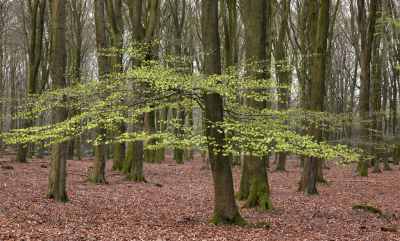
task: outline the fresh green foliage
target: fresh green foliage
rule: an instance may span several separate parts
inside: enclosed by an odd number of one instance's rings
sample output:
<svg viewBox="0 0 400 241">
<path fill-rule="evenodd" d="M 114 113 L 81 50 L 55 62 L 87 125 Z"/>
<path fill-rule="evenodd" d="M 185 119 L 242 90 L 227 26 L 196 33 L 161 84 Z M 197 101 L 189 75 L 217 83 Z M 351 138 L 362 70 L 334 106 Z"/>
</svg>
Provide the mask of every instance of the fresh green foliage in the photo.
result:
<svg viewBox="0 0 400 241">
<path fill-rule="evenodd" d="M 278 86 L 270 79 L 255 79 L 252 71 L 265 63 L 253 63 L 253 66 L 239 65 L 220 75 L 206 76 L 195 72 L 188 67 L 194 60 L 190 58 L 163 57 L 163 61 L 144 61 L 145 52 L 138 49 L 129 49 L 124 52 L 134 58 L 143 60 L 142 67 L 128 70 L 124 73 L 106 75 L 96 81 L 82 83 L 60 90 L 46 92 L 40 95 L 31 95 L 20 105 L 13 119 L 35 119 L 45 113 L 50 113 L 57 107 L 74 108 L 79 113 L 61 123 L 23 129 L 15 129 L 3 134 L 4 141 L 9 144 L 36 142 L 46 139 L 50 141 L 46 145 L 66 141 L 85 132 L 94 130 L 100 125 L 108 129 L 114 129 L 117 123 L 124 122 L 136 126 L 137 131 L 126 133 L 100 144 L 100 135 L 94 141 L 94 145 L 128 141 L 157 139 L 156 145 L 147 145 L 147 149 L 170 148 L 178 147 L 182 149 L 201 149 L 208 140 L 193 128 L 180 125 L 178 120 L 174 119 L 166 121 L 168 128 L 163 132 L 149 132 L 142 128 L 143 123 L 138 123 L 138 116 L 153 111 L 160 111 L 163 107 L 182 109 L 188 112 L 197 107 L 203 109 L 203 93 L 218 93 L 224 97 L 225 123 L 210 123 L 221 126 L 224 131 L 236 133 L 232 138 L 232 142 L 245 143 L 242 150 L 252 150 L 244 155 L 262 156 L 270 152 L 289 152 L 302 155 L 309 155 L 322 158 L 332 158 L 340 156 L 347 160 L 358 160 L 361 155 L 357 148 L 350 149 L 346 143 L 337 143 L 325 141 L 318 143 L 308 136 L 301 136 L 296 129 L 309 128 L 303 124 L 320 126 L 325 131 L 334 132 L 349 124 L 359 125 L 356 115 L 337 115 L 324 112 L 314 112 L 297 109 L 282 111 L 271 109 L 257 110 L 246 105 L 238 105 L 238 95 L 248 98 L 254 98 L 259 101 L 277 101 L 274 90 L 282 87 L 289 88 L 289 86 Z M 230 145 L 224 145 L 224 155 L 238 155 L 237 151 Z M 172 127 L 181 129 L 190 135 L 176 136 L 171 131 Z M 195 118 L 203 119 L 204 117 L 193 112 Z M 392 145 L 386 143 L 382 148 L 388 148 Z M 170 102 L 172 96 L 178 101 Z M 388 143 L 394 143 L 395 137 Z M 356 140 L 352 146 L 358 146 Z M 109 54 L 113 51 L 103 51 Z M 264 67 L 259 70 L 265 71 Z"/>
</svg>

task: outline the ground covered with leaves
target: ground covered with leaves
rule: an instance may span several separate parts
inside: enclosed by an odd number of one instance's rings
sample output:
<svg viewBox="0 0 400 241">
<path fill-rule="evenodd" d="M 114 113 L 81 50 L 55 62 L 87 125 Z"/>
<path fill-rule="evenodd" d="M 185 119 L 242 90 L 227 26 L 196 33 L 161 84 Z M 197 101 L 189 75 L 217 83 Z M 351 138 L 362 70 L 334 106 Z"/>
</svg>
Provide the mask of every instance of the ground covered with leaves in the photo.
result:
<svg viewBox="0 0 400 241">
<path fill-rule="evenodd" d="M 14 169 L 0 169 L 0 240 L 151 240 L 322 240 L 400 240 L 400 171 L 393 171 L 376 174 L 370 173 L 368 177 L 358 177 L 354 171 L 357 164 L 353 162 L 346 167 L 329 162 L 331 170 L 324 170 L 325 178 L 331 184 L 317 184 L 320 196 L 305 196 L 296 192 L 302 171 L 299 159 L 288 159 L 287 166 L 288 172 L 274 171 L 276 164 L 268 172 L 272 202 L 280 212 L 264 212 L 258 208 L 248 210 L 240 209 L 241 215 L 252 225 L 245 227 L 226 225 L 217 226 L 203 222 L 212 217 L 214 201 L 212 175 L 210 170 L 201 170 L 201 154 L 195 153 L 195 160 L 187 161 L 182 165 L 175 164 L 171 155 L 167 155 L 167 161 L 161 164 L 144 163 L 144 173 L 148 183 L 133 183 L 127 180 L 123 180 L 124 176 L 116 171 L 107 171 L 105 176 L 110 185 L 101 185 L 90 183 L 81 183 L 90 175 L 93 158 L 85 158 L 81 161 L 67 161 L 67 190 L 70 203 L 60 203 L 43 199 L 47 189 L 50 157 L 43 159 L 31 158 L 29 164 L 22 164 L 11 162 L 12 156 L 6 156 L 0 160 L 2 166 L 11 165 Z M 354 204 L 369 204 L 379 207 L 383 214 L 374 214 L 351 208 Z M 242 167 L 235 167 L 233 171 L 235 191 L 239 188 Z M 270 222 L 270 230 L 256 226 L 263 221 Z M 381 231 L 382 227 L 397 228 L 397 232 Z M 111 169 L 112 161 L 107 160 L 107 169 Z M 237 201 L 238 206 L 242 205 L 245 201 Z M 398 166 L 390 166 L 396 170 Z"/>
</svg>

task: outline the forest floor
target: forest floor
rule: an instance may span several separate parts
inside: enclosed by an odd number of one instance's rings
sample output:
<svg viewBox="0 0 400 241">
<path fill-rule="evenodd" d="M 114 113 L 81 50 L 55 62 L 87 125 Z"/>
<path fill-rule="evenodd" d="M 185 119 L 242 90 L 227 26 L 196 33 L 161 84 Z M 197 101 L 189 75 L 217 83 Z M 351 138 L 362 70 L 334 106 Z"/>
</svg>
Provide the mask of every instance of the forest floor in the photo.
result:
<svg viewBox="0 0 400 241">
<path fill-rule="evenodd" d="M 167 155 L 167 161 L 161 164 L 144 163 L 144 173 L 148 183 L 134 183 L 122 179 L 126 176 L 116 171 L 107 171 L 105 176 L 110 185 L 99 185 L 91 183 L 81 183 L 90 175 L 93 158 L 85 158 L 81 161 L 67 161 L 67 191 L 70 203 L 57 203 L 52 200 L 44 200 L 48 182 L 50 157 L 41 160 L 36 158 L 29 159 L 29 164 L 12 163 L 10 155 L 0 159 L 1 165 L 12 165 L 14 169 L 0 169 L 0 240 L 307 240 L 400 240 L 400 171 L 393 171 L 376 174 L 370 173 L 368 177 L 358 177 L 354 171 L 357 164 L 353 162 L 346 167 L 329 162 L 330 170 L 324 170 L 325 179 L 331 184 L 317 184 L 320 196 L 306 196 L 296 192 L 302 169 L 299 160 L 290 158 L 287 162 L 287 172 L 273 171 L 277 165 L 273 165 L 268 174 L 272 203 L 281 212 L 264 212 L 258 208 L 240 210 L 241 215 L 253 226 L 241 227 L 230 225 L 215 225 L 202 222 L 212 217 L 214 205 L 213 184 L 211 170 L 200 170 L 202 165 L 200 154 L 196 153 L 195 160 L 186 161 L 184 165 L 175 164 L 171 155 Z M 350 209 L 353 204 L 370 204 L 380 208 L 384 214 L 373 214 L 363 211 Z M 234 167 L 233 172 L 235 193 L 239 187 L 242 167 Z M 255 227 L 262 221 L 270 222 L 271 230 Z M 381 227 L 393 227 L 399 230 L 393 233 L 381 231 Z M 109 159 L 106 166 L 107 170 L 111 168 L 113 162 Z M 237 201 L 239 207 L 245 201 Z M 400 167 L 389 164 L 396 170 Z"/>
</svg>

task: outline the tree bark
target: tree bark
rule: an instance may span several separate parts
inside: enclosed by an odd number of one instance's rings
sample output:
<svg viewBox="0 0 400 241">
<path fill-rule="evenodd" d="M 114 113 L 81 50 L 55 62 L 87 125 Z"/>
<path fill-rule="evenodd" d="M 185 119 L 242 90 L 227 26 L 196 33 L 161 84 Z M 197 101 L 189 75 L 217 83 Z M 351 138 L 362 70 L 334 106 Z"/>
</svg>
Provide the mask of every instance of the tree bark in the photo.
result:
<svg viewBox="0 0 400 241">
<path fill-rule="evenodd" d="M 325 74 L 326 54 L 327 42 L 329 23 L 329 12 L 330 0 L 321 0 L 319 10 L 319 16 L 315 47 L 314 52 L 315 50 L 313 65 L 313 73 L 311 89 L 310 111 L 323 112 L 323 102 Z M 318 167 L 318 162 L 322 163 L 320 159 L 314 156 L 306 156 L 304 162 L 304 167 L 299 185 L 298 192 L 302 192 L 306 195 L 318 194 L 317 190 L 315 186 Z M 308 135 L 313 137 L 314 141 L 319 143 L 321 141 L 322 133 L 319 127 L 316 126 L 321 124 L 319 123 L 309 123 Z"/>
<path fill-rule="evenodd" d="M 223 112 L 222 97 L 217 93 L 204 93 L 203 98 L 204 98 L 205 114 L 206 119 L 210 121 L 206 123 L 206 135 L 208 139 L 207 144 L 209 152 L 214 184 L 215 203 L 213 216 L 208 222 L 215 224 L 226 224 L 233 223 L 237 225 L 249 225 L 241 216 L 238 211 L 235 200 L 234 195 L 232 174 L 228 158 L 223 155 L 224 137 L 224 133 L 221 127 L 217 126 L 212 127 L 211 123 L 223 122 Z M 201 26 L 202 26 L 203 49 L 206 54 L 204 57 L 204 75 L 221 75 L 221 65 L 220 48 L 218 26 L 218 1 L 212 0 L 203 0 L 201 4 L 202 8 Z"/>
<path fill-rule="evenodd" d="M 45 12 L 46 0 L 35 0 L 33 5 L 31 1 L 28 2 L 28 6 L 30 13 L 30 18 L 31 36 L 29 50 L 29 71 L 28 90 L 28 94 L 32 95 L 36 93 L 37 77 L 40 64 L 42 48 L 42 43 L 44 28 L 44 18 Z M 17 156 L 14 162 L 27 163 L 27 157 L 28 145 L 31 143 L 22 143 L 18 145 Z M 29 120 L 24 120 L 24 129 L 30 127 L 33 123 Z M 39 9 L 39 20 L 37 20 L 38 11 Z"/>
<path fill-rule="evenodd" d="M 66 67 L 66 51 L 65 30 L 66 26 L 65 15 L 65 10 L 66 0 L 53 0 L 52 6 L 51 17 L 52 51 L 51 49 L 52 57 L 51 73 L 53 90 L 58 90 L 66 87 L 65 69 Z M 54 199 L 60 202 L 67 202 L 69 201 L 66 190 L 66 149 L 67 145 L 66 141 L 61 143 L 53 144 L 51 147 L 51 166 L 48 189 L 45 198 L 48 199 Z M 56 107 L 52 113 L 52 123 L 54 124 L 64 122 L 67 118 L 67 111 L 65 107 Z M 61 100 L 65 102 L 65 97 Z"/>
<path fill-rule="evenodd" d="M 363 151 L 363 155 L 359 162 L 358 170 L 360 176 L 368 176 L 368 164 L 367 166 L 369 137 L 368 128 L 369 101 L 370 91 L 370 66 L 372 51 L 373 36 L 375 31 L 376 14 L 376 10 L 377 4 L 375 0 L 371 0 L 370 4 L 370 8 L 369 25 L 367 30 L 367 22 L 365 0 L 357 0 L 358 12 L 357 19 L 361 40 L 360 67 L 361 65 L 360 86 L 359 102 L 360 130 L 360 139 L 362 143 L 361 147 Z"/>
<path fill-rule="evenodd" d="M 110 72 L 109 67 L 109 60 L 106 54 L 107 45 L 106 38 L 105 29 L 104 6 L 104 0 L 95 0 L 95 14 L 96 36 L 96 44 L 97 50 L 99 54 L 97 58 L 99 69 L 99 77 L 102 79 L 109 77 Z M 100 122 L 96 130 L 99 137 L 99 142 L 95 147 L 95 157 L 93 169 L 90 177 L 86 181 L 102 184 L 107 184 L 105 177 L 105 171 L 106 157 L 105 159 L 106 150 L 105 145 L 107 132 L 105 126 L 102 124 Z M 96 118 L 101 119 L 106 116 L 100 115 Z"/>
<path fill-rule="evenodd" d="M 279 96 L 278 109 L 281 111 L 287 111 L 288 102 L 288 95 L 289 91 L 286 87 L 289 83 L 289 82 L 285 65 L 287 65 L 285 57 L 284 40 L 285 42 L 286 31 L 288 24 L 288 18 L 290 10 L 290 0 L 282 0 L 281 3 L 282 7 L 281 18 L 281 23 L 279 31 L 279 35 L 278 40 L 276 44 L 276 54 L 275 56 L 277 64 L 277 73 L 279 81 L 279 85 L 284 87 L 279 87 Z M 275 170 L 286 171 L 286 166 L 285 168 L 286 160 L 286 152 L 280 152 L 279 155 L 278 164 Z"/>
</svg>

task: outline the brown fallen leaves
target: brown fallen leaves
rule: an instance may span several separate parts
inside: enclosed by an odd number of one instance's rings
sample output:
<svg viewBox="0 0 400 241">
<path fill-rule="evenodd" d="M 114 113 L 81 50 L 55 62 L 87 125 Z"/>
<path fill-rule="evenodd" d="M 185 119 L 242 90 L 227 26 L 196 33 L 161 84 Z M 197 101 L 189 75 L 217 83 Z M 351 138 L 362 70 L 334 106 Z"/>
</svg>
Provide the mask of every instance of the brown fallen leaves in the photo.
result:
<svg viewBox="0 0 400 241">
<path fill-rule="evenodd" d="M 240 211 L 243 217 L 254 226 L 248 227 L 238 227 L 231 225 L 215 226 L 211 224 L 197 224 L 211 218 L 213 211 L 213 195 L 212 176 L 210 171 L 201 170 L 201 154 L 195 153 L 195 160 L 186 161 L 184 165 L 175 164 L 171 155 L 167 155 L 167 161 L 162 164 L 144 164 L 144 173 L 148 183 L 134 183 L 121 179 L 125 176 L 115 171 L 106 171 L 107 186 L 81 182 L 90 174 L 94 158 L 86 158 L 82 161 L 67 161 L 67 190 L 71 203 L 57 203 L 52 200 L 44 200 L 49 174 L 49 157 L 43 160 L 32 158 L 29 164 L 11 163 L 9 155 L 0 160 L 5 165 L 12 165 L 14 169 L 0 169 L 0 240 L 130 240 L 287 240 L 400 240 L 400 232 L 381 232 L 381 227 L 400 228 L 400 172 L 395 171 L 378 174 L 370 173 L 368 178 L 361 178 L 355 173 L 356 163 L 349 164 L 348 168 L 340 165 L 330 164 L 331 170 L 324 170 L 325 178 L 332 183 L 316 185 L 321 196 L 305 196 L 295 193 L 302 170 L 299 166 L 299 160 L 287 160 L 287 172 L 268 171 L 272 200 L 279 213 L 264 212 L 257 208 Z M 382 209 L 383 215 L 367 213 L 361 210 L 350 210 L 353 204 L 370 204 Z M 242 167 L 235 167 L 233 171 L 235 190 L 238 190 Z M 271 229 L 259 228 L 255 226 L 263 221 L 269 222 Z M 107 169 L 111 169 L 112 161 L 107 160 Z M 237 201 L 239 207 L 245 201 Z M 274 164 L 270 170 L 276 169 Z"/>
</svg>

